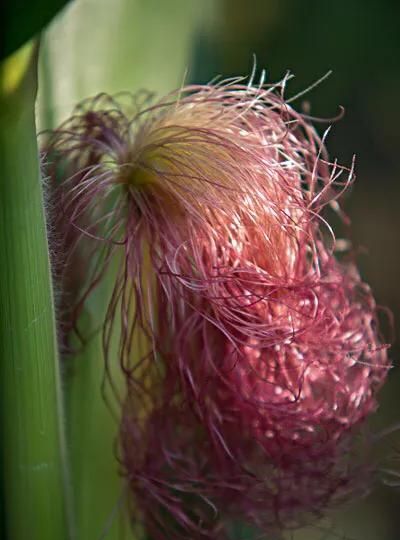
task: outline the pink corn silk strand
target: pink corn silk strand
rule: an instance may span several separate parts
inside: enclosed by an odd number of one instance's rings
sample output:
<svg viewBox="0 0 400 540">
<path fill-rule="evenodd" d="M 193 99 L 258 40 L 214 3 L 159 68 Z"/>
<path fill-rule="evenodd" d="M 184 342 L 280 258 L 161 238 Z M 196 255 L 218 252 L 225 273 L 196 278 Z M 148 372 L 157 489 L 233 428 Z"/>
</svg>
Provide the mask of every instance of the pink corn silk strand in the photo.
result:
<svg viewBox="0 0 400 540">
<path fill-rule="evenodd" d="M 336 200 L 352 181 L 354 171 L 329 163 L 324 145 L 312 127 L 282 99 L 277 87 L 252 88 L 235 81 L 224 85 L 185 88 L 153 104 L 146 94 L 119 100 L 102 94 L 80 105 L 71 119 L 50 135 L 46 146 L 56 211 L 54 228 L 64 257 L 60 280 L 68 290 L 69 277 L 83 267 L 88 277 L 77 293 L 66 297 L 64 333 L 68 342 L 83 306 L 106 273 L 114 254 L 121 260 L 102 329 L 106 371 L 109 375 L 111 337 L 117 318 L 120 326 L 119 360 L 127 381 L 127 396 L 121 396 L 110 375 L 107 380 L 123 410 L 120 457 L 150 532 L 157 538 L 168 538 L 168 529 L 178 538 L 226 538 L 225 517 L 238 516 L 262 529 L 283 528 L 308 521 L 306 516 L 319 516 L 327 505 L 365 488 L 368 465 L 354 458 L 354 430 L 376 407 L 375 394 L 384 381 L 389 366 L 386 349 L 379 340 L 375 301 L 351 261 L 339 263 L 334 256 L 334 234 L 320 213 L 327 204 L 337 208 Z M 65 179 L 57 183 L 57 168 Z"/>
</svg>

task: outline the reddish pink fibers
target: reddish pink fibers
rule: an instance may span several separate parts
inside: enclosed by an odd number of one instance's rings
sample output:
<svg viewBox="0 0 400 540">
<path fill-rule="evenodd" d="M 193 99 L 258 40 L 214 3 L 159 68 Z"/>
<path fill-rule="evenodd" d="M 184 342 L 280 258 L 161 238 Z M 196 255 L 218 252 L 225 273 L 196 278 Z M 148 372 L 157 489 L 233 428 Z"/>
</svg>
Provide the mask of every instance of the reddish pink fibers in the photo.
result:
<svg viewBox="0 0 400 540">
<path fill-rule="evenodd" d="M 103 95 L 82 103 L 70 119 L 50 135 L 46 149 L 55 210 L 54 223 L 57 250 L 65 254 L 58 278 L 62 293 L 60 321 L 65 343 L 69 345 L 83 307 L 106 275 L 112 276 L 113 284 L 103 324 L 103 346 L 108 384 L 122 408 L 120 459 L 145 524 L 154 539 L 228 538 L 230 523 L 247 523 L 261 533 L 296 526 L 321 515 L 328 506 L 361 491 L 369 469 L 360 452 L 357 434 L 364 418 L 376 409 L 376 393 L 384 381 L 389 367 L 386 348 L 379 337 L 375 302 L 368 286 L 362 282 L 350 255 L 335 256 L 340 245 L 322 214 L 325 206 L 341 214 L 337 199 L 353 179 L 353 171 L 329 162 L 323 142 L 305 116 L 295 112 L 283 98 L 284 84 L 256 87 L 233 81 L 218 85 L 186 87 L 155 103 L 146 95 L 116 99 Z M 116 386 L 110 372 L 118 361 L 126 377 L 126 393 Z M 119 348 L 111 347 L 111 336 L 119 334 Z"/>
</svg>

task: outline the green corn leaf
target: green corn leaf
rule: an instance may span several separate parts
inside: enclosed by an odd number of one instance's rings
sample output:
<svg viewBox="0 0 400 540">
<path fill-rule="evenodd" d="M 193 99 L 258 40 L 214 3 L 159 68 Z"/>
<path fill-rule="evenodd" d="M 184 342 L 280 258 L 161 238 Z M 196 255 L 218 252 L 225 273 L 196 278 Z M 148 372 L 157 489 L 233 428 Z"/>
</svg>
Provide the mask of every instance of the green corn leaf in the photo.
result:
<svg viewBox="0 0 400 540">
<path fill-rule="evenodd" d="M 62 408 L 51 281 L 34 114 L 37 49 L 34 44 L 29 43 L 1 64 L 0 86 L 0 385 L 1 479 L 4 537 L 10 540 L 62 540 L 69 537 L 65 464 L 66 460 L 63 436 Z"/>
</svg>

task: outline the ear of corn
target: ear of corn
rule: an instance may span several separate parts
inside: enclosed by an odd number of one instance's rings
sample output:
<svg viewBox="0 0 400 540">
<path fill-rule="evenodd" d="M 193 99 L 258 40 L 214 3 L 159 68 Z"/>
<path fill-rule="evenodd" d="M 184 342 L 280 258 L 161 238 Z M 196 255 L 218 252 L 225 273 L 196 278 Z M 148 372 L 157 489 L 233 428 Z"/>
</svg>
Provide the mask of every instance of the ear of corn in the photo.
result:
<svg viewBox="0 0 400 540">
<path fill-rule="evenodd" d="M 156 11 L 153 4 L 136 0 L 114 0 L 112 13 L 107 0 L 97 0 L 96 5 L 96 25 L 93 25 L 93 3 L 87 0 L 82 0 L 68 6 L 64 13 L 44 33 L 40 55 L 39 88 L 37 107 L 40 129 L 53 128 L 69 115 L 74 105 L 84 97 L 104 91 L 117 92 L 122 90 L 139 91 L 144 87 L 161 92 L 165 92 L 180 84 L 190 57 L 193 26 L 200 21 L 204 11 L 197 3 L 184 0 L 172 0 L 168 4 L 159 3 Z M 65 357 L 66 375 L 64 385 L 66 400 L 67 433 L 71 462 L 71 483 L 73 487 L 77 538 L 117 540 L 135 537 L 124 519 L 126 496 L 124 480 L 120 478 L 114 445 L 118 432 L 118 420 L 112 416 L 104 400 L 101 387 L 104 375 L 100 335 L 93 337 L 76 355 Z M 112 289 L 112 275 L 94 297 L 79 324 L 84 335 L 90 335 L 99 325 Z M 116 350 L 116 363 L 111 367 L 113 380 L 123 389 Z M 118 341 L 118 322 L 114 330 L 114 339 Z M 91 28 L 91 40 L 87 40 L 87 28 Z M 148 40 L 149 30 L 153 38 Z"/>
</svg>

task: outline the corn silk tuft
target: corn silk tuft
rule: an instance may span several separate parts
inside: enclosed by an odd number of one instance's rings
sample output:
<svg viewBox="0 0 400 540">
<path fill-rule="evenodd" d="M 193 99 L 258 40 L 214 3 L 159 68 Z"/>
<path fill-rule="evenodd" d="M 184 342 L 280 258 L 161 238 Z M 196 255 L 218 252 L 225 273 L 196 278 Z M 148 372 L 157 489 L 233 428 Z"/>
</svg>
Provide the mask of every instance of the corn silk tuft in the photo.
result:
<svg viewBox="0 0 400 540">
<path fill-rule="evenodd" d="M 62 292 L 60 323 L 63 343 L 67 351 L 73 335 L 83 338 L 76 322 L 94 290 L 110 274 L 112 285 L 101 326 L 107 382 L 118 404 L 121 419 L 119 457 L 133 496 L 132 513 L 138 511 L 152 539 L 226 539 L 232 522 L 246 523 L 263 534 L 307 524 L 333 505 L 365 492 L 371 472 L 361 432 L 364 418 L 376 409 L 376 395 L 388 372 L 387 346 L 380 340 L 375 301 L 367 284 L 363 283 L 351 256 L 335 257 L 337 242 L 323 215 L 325 207 L 341 213 L 337 200 L 353 180 L 353 170 L 329 162 L 324 143 L 305 116 L 296 112 L 283 98 L 283 84 L 254 86 L 233 80 L 221 84 L 185 87 L 158 101 L 148 94 L 109 96 L 102 94 L 79 105 L 71 118 L 48 136 L 45 151 L 55 210 L 53 224 L 62 261 L 58 274 Z M 110 374 L 118 362 L 127 382 L 123 393 Z"/>
</svg>

